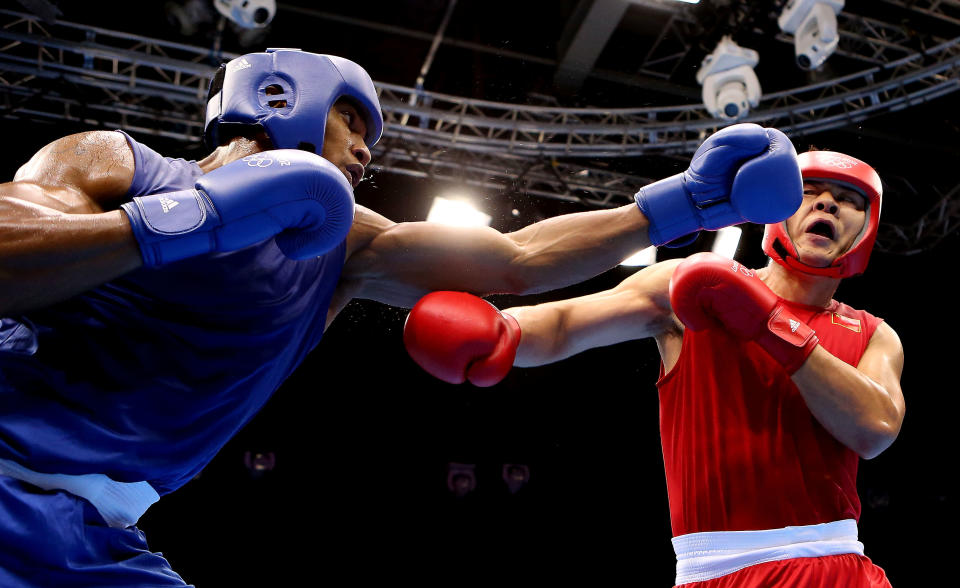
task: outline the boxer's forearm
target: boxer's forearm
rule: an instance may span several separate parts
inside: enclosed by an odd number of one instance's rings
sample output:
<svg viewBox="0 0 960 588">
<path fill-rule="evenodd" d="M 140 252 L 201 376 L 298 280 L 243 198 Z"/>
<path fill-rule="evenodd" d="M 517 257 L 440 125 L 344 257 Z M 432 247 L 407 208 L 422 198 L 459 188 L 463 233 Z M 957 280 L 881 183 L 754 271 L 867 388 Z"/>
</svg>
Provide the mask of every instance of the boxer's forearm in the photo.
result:
<svg viewBox="0 0 960 588">
<path fill-rule="evenodd" d="M 557 362 L 592 348 L 616 343 L 619 338 L 609 331 L 609 323 L 603 320 L 600 313 L 593 313 L 588 306 L 597 307 L 578 299 L 542 304 L 537 306 L 508 308 L 502 312 L 515 318 L 520 326 L 521 338 L 513 364 L 516 367 L 530 367 L 546 365 Z"/>
<path fill-rule="evenodd" d="M 513 364 L 516 367 L 531 367 L 549 364 L 574 354 L 568 350 L 571 338 L 564 320 L 567 313 L 563 302 L 526 307 L 516 307 L 504 309 L 501 313 L 514 317 L 518 322 L 521 333 L 521 338 Z"/>
<path fill-rule="evenodd" d="M 0 316 L 23 312 L 58 302 L 115 278 L 141 266 L 141 256 L 126 216 L 120 211 L 90 214 L 70 214 L 17 198 L 15 185 L 7 184 L 0 188 L 0 303 Z"/>
<path fill-rule="evenodd" d="M 893 386 L 884 386 L 856 368 L 838 359 L 821 347 L 817 347 L 792 378 L 799 389 L 810 411 L 822 426 L 839 441 L 863 457 L 868 459 L 876 456 L 892 444 L 899 432 L 903 417 L 902 396 L 898 389 L 892 390 Z"/>
<path fill-rule="evenodd" d="M 514 364 L 519 367 L 542 365 L 555 362 L 590 349 L 659 335 L 673 326 L 673 316 L 668 303 L 668 288 L 670 276 L 677 264 L 674 260 L 646 268 L 634 274 L 613 289 L 581 297 L 526 307 L 507 308 L 503 312 L 517 318 L 521 331 L 521 338 Z"/>
</svg>

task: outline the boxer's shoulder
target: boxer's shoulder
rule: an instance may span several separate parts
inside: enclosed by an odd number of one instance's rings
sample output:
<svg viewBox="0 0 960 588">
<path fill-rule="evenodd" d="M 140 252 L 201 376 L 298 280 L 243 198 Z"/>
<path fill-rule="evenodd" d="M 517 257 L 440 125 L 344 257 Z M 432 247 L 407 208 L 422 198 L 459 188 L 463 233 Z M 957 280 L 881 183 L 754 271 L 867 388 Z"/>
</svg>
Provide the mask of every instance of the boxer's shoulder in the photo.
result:
<svg viewBox="0 0 960 588">
<path fill-rule="evenodd" d="M 56 189 L 56 202 L 37 202 L 69 212 L 93 212 L 124 196 L 132 181 L 135 169 L 133 153 L 124 134 L 112 131 L 88 131 L 59 138 L 44 146 L 25 164 L 17 172 L 13 180 Z"/>
<path fill-rule="evenodd" d="M 651 298 L 656 302 L 660 302 L 666 310 L 670 308 L 669 297 L 669 284 L 674 272 L 679 264 L 685 260 L 681 259 L 670 259 L 653 264 L 644 268 L 623 281 L 618 289 L 628 289 L 638 295 Z"/>
<path fill-rule="evenodd" d="M 673 273 L 683 259 L 670 259 L 646 267 L 627 278 L 614 289 L 614 296 L 609 299 L 613 303 L 621 306 L 620 312 L 628 312 L 630 320 L 642 326 L 644 336 L 658 337 L 677 331 L 677 320 L 672 310 L 669 293 L 670 283 Z M 626 298 L 619 295 L 624 294 Z"/>
</svg>

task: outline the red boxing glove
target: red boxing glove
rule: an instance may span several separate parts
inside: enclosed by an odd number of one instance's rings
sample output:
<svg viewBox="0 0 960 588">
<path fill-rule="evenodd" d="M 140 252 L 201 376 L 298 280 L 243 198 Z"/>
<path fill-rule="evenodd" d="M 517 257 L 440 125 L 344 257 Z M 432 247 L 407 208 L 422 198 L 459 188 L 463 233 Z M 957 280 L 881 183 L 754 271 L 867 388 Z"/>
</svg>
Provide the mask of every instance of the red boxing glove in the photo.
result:
<svg viewBox="0 0 960 588">
<path fill-rule="evenodd" d="M 494 385 L 505 377 L 511 368 L 519 345 L 521 333 L 519 325 L 514 317 L 500 313 L 498 309 L 481 298 L 462 292 L 439 291 L 426 295 L 411 310 L 404 325 L 404 343 L 411 358 L 427 372 L 448 383 L 461 384 L 467 379 L 476 386 L 486 387 Z"/>
<path fill-rule="evenodd" d="M 671 278 L 669 292 L 673 310 L 686 327 L 695 331 L 710 328 L 723 328 L 741 338 L 757 342 L 792 375 L 799 368 L 819 342 L 815 332 L 783 305 L 780 299 L 752 271 L 737 262 L 713 253 L 697 253 L 678 265 Z"/>
</svg>

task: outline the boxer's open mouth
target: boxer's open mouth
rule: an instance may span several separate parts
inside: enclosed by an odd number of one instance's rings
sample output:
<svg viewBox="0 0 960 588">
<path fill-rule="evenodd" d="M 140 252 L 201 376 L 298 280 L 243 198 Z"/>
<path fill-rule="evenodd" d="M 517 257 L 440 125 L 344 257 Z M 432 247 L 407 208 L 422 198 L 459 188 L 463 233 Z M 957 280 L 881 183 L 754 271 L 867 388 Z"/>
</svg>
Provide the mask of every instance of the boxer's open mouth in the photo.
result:
<svg viewBox="0 0 960 588">
<path fill-rule="evenodd" d="M 358 186 L 363 177 L 364 169 L 362 165 L 355 164 L 351 164 L 346 167 L 348 173 L 350 177 L 349 178 L 351 185 L 355 188 Z"/>
<path fill-rule="evenodd" d="M 815 221 L 812 225 L 807 228 L 806 232 L 831 239 L 831 240 L 835 239 L 835 230 L 832 224 L 826 221 L 819 220 L 821 221 Z"/>
</svg>

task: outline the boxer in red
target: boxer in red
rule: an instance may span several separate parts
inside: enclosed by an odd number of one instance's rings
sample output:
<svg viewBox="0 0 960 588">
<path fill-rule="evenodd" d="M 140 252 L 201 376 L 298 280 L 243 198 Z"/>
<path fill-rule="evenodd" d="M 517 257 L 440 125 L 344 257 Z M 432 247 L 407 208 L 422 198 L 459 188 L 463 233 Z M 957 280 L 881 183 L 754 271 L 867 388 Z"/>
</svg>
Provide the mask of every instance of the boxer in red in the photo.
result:
<svg viewBox="0 0 960 588">
<path fill-rule="evenodd" d="M 904 353 L 896 332 L 882 320 L 832 299 L 842 279 L 864 272 L 877 235 L 882 189 L 878 173 L 862 161 L 835 152 L 819 151 L 799 155 L 805 193 L 800 209 L 785 222 L 767 225 L 762 246 L 772 262 L 758 271 L 709 252 L 663 262 L 641 270 L 611 290 L 575 299 L 498 311 L 481 299 L 454 292 L 436 292 L 422 299 L 409 315 L 403 336 L 410 354 L 423 368 L 446 381 L 491 385 L 503 378 L 511 366 L 542 366 L 591 348 L 647 337 L 656 339 L 662 360 L 659 388 L 661 433 L 679 585 L 701 588 L 727 587 L 890 586 L 884 572 L 866 557 L 856 530 L 861 508 L 856 489 L 857 461 L 881 454 L 897 437 L 905 410 L 900 384 Z"/>
</svg>

